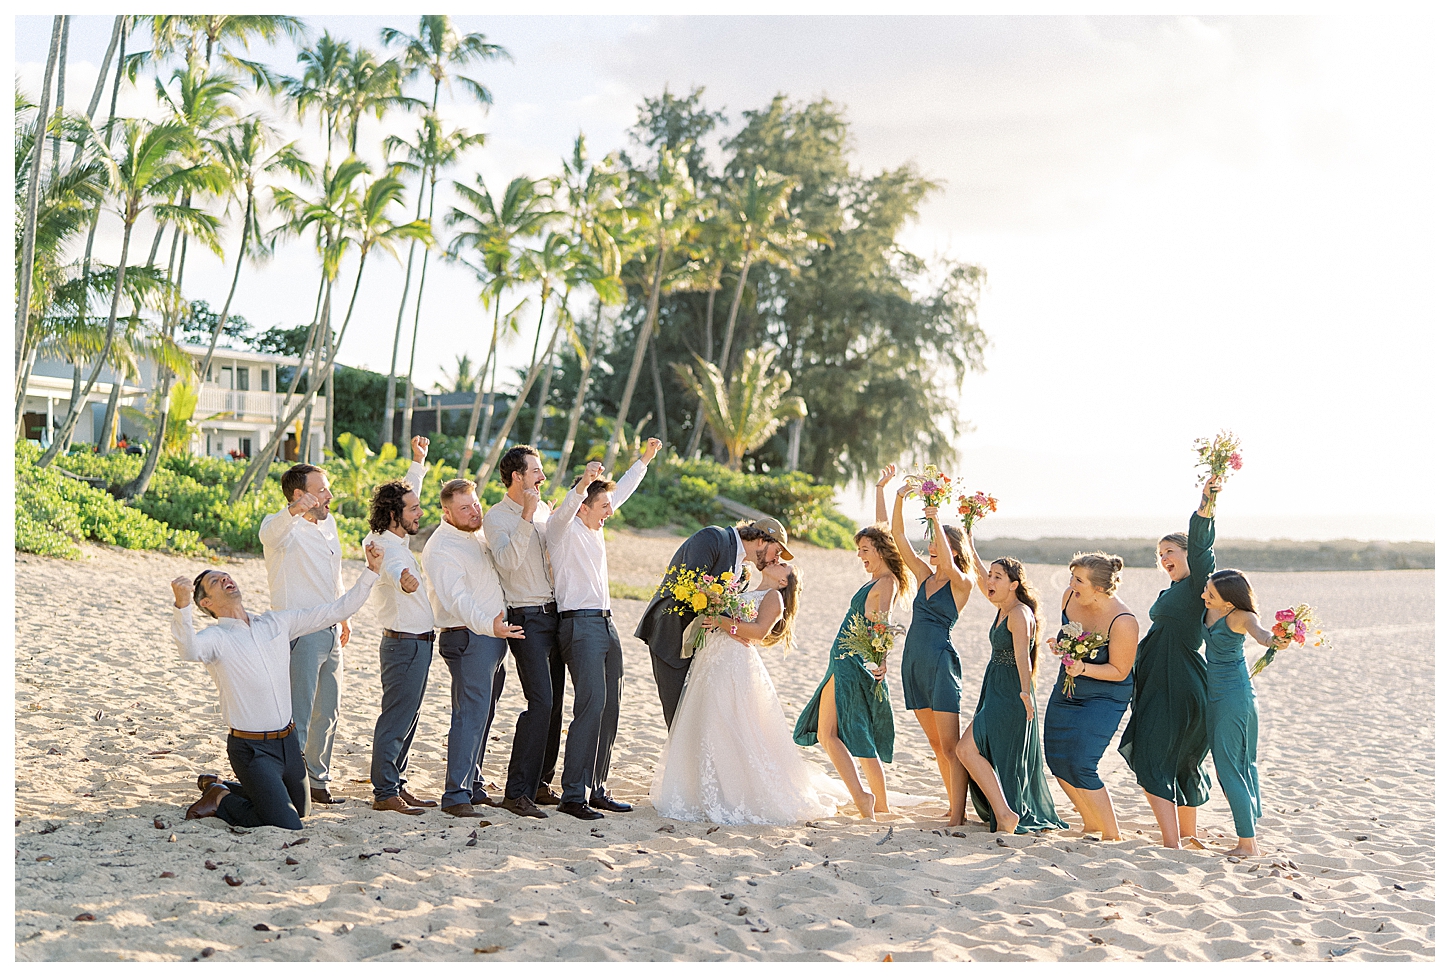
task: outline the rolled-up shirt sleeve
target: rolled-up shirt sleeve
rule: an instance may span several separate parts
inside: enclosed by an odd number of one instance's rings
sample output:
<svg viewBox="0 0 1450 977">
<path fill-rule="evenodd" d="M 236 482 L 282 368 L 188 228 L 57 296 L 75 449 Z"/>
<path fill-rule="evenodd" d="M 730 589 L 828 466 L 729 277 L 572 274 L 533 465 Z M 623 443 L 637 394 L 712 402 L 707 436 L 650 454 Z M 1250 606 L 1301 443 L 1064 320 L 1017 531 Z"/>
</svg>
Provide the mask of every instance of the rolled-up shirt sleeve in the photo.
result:
<svg viewBox="0 0 1450 977">
<path fill-rule="evenodd" d="M 410 463 L 410 466 L 405 475 L 403 480 L 412 488 L 413 492 L 421 498 L 423 481 L 426 469 L 423 463 L 414 461 Z"/>
<path fill-rule="evenodd" d="M 287 629 L 289 640 L 318 631 L 348 618 L 359 611 L 366 601 L 379 576 L 364 566 L 352 588 L 341 597 L 330 603 L 309 608 L 273 612 Z"/>
<path fill-rule="evenodd" d="M 210 662 L 216 657 L 215 643 L 206 632 L 199 633 L 195 630 L 192 607 L 189 603 L 186 607 L 173 607 L 172 635 L 180 658 L 187 661 Z"/>
</svg>

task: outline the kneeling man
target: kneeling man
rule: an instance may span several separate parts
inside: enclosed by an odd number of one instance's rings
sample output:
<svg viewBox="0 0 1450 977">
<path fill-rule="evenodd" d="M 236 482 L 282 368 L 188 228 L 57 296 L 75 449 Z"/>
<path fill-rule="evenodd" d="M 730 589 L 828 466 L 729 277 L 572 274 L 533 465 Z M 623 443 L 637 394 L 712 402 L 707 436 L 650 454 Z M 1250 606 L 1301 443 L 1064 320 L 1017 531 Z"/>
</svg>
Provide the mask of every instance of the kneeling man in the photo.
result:
<svg viewBox="0 0 1450 977">
<path fill-rule="evenodd" d="M 363 606 L 377 580 L 383 552 L 371 544 L 366 549 L 367 564 L 350 590 L 332 603 L 306 608 L 250 613 L 244 608 L 239 588 L 228 573 L 206 569 L 193 580 L 180 576 L 171 582 L 174 598 L 172 635 L 182 660 L 204 662 L 217 685 L 223 718 L 230 728 L 226 750 L 237 781 L 225 782 L 206 776 L 198 779 L 204 796 L 187 810 L 186 819 L 216 816 L 233 825 L 250 828 L 267 824 L 298 831 L 309 810 L 306 768 L 293 721 L 290 679 L 291 641 L 347 620 Z M 191 601 L 219 622 L 199 632 L 194 629 Z"/>
</svg>

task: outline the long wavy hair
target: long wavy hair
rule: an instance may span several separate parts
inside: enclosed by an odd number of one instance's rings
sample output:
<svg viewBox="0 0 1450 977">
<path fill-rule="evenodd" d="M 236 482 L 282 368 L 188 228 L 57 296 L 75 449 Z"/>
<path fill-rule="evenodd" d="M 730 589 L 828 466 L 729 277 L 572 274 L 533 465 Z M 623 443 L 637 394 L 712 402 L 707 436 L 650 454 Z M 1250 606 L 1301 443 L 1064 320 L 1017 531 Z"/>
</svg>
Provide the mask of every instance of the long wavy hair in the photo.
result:
<svg viewBox="0 0 1450 977">
<path fill-rule="evenodd" d="M 780 644 L 788 648 L 794 647 L 793 627 L 798 612 L 801 583 L 799 569 L 791 564 L 790 572 L 780 593 L 783 601 L 783 610 L 782 617 L 761 640 L 761 644 L 767 647 Z"/>
<path fill-rule="evenodd" d="M 1220 598 L 1234 606 L 1235 608 L 1257 614 L 1258 610 L 1256 596 L 1246 577 L 1237 569 L 1228 568 L 1217 571 L 1209 577 L 1209 582 L 1213 584 Z"/>
<path fill-rule="evenodd" d="M 893 602 L 907 598 L 914 590 L 904 560 L 893 539 L 888 527 L 883 522 L 863 527 L 855 534 L 854 540 L 858 545 L 863 538 L 868 539 L 886 564 L 897 585 L 896 592 Z"/>
<path fill-rule="evenodd" d="M 1029 657 L 1031 674 L 1035 678 L 1042 625 L 1039 611 L 1040 601 L 1038 593 L 1025 576 L 1024 565 L 1018 560 L 1011 557 L 1003 557 L 993 561 L 992 565 L 1001 566 L 1008 579 L 1017 583 L 1017 599 L 1031 610 L 1033 617 L 1033 624 L 1030 639 Z"/>
</svg>

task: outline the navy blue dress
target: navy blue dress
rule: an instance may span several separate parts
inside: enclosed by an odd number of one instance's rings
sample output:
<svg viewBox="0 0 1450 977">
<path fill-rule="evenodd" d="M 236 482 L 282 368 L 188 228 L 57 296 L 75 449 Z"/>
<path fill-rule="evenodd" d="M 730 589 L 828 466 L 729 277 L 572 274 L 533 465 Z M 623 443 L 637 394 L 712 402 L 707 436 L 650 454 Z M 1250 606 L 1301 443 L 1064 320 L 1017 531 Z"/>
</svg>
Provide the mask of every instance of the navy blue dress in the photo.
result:
<svg viewBox="0 0 1450 977">
<path fill-rule="evenodd" d="M 1061 664 L 1043 720 L 1043 743 L 1045 758 L 1053 775 L 1076 789 L 1095 790 L 1105 786 L 1097 773 L 1098 763 L 1110 744 L 1131 699 L 1133 688 L 1132 672 L 1121 681 L 1113 682 L 1077 675 L 1073 697 L 1066 697 L 1062 690 L 1065 668 Z M 1104 645 L 1083 661 L 1088 664 L 1105 664 L 1109 658 L 1108 646 Z M 1065 605 L 1062 611 L 1062 625 L 1070 624 Z M 1108 632 L 1119 617 L 1133 616 L 1125 611 L 1110 622 Z"/>
<path fill-rule="evenodd" d="M 960 712 L 961 692 L 961 666 L 959 657 L 951 642 L 951 631 L 959 615 L 949 582 L 927 597 L 927 583 L 923 581 L 914 598 L 912 622 L 905 637 L 901 663 L 902 687 L 906 708 L 910 710 L 925 709 L 955 713 Z"/>
</svg>

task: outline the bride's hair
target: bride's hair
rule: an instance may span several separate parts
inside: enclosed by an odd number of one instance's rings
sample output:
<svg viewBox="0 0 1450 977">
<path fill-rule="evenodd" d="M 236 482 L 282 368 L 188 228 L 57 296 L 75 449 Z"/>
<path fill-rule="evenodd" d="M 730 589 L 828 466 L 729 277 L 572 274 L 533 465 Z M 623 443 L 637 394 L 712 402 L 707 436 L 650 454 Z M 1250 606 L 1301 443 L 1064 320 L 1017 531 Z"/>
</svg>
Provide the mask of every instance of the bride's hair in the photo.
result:
<svg viewBox="0 0 1450 977">
<path fill-rule="evenodd" d="M 791 565 L 789 575 L 780 591 L 783 607 L 782 617 L 761 640 L 762 646 L 773 646 L 781 643 L 787 648 L 794 647 L 793 632 L 793 625 L 797 614 L 800 588 L 800 570 Z"/>
</svg>

